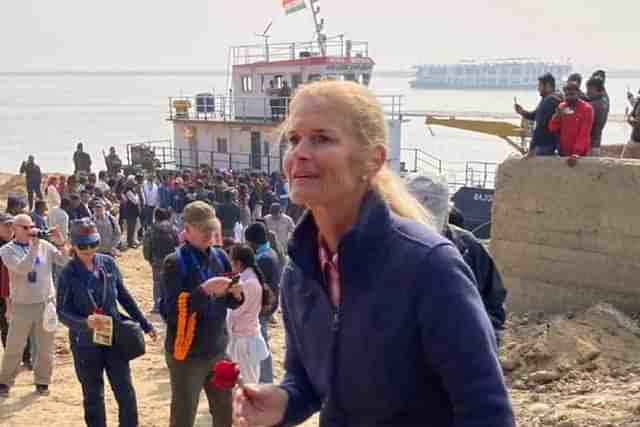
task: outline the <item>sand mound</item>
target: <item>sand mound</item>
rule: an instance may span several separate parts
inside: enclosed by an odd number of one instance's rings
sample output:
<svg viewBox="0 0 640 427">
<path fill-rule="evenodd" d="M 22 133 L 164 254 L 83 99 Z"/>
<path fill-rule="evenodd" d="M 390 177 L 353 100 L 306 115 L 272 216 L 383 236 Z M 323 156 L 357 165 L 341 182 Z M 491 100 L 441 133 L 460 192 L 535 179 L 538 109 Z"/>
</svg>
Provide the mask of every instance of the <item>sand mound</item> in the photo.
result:
<svg viewBox="0 0 640 427">
<path fill-rule="evenodd" d="M 0 173 L 0 199 L 4 205 L 6 203 L 7 197 L 9 193 L 21 193 L 26 195 L 25 179 L 24 176 L 2 173 Z"/>
<path fill-rule="evenodd" d="M 640 329 L 632 319 L 610 305 L 600 304 L 578 314 L 547 319 L 543 317 L 533 320 L 528 317 L 512 319 L 506 335 L 501 361 L 508 378 L 513 381 L 520 380 L 536 384 L 548 383 L 575 372 L 598 372 L 603 375 L 620 376 L 630 369 L 640 369 Z"/>
<path fill-rule="evenodd" d="M 640 407 L 637 397 L 640 392 L 640 328 L 632 319 L 610 305 L 600 304 L 585 311 L 561 317 L 527 316 L 510 319 L 501 356 L 501 363 L 511 388 L 520 426 L 619 426 L 640 427 L 636 422 L 640 419 Z"/>
</svg>

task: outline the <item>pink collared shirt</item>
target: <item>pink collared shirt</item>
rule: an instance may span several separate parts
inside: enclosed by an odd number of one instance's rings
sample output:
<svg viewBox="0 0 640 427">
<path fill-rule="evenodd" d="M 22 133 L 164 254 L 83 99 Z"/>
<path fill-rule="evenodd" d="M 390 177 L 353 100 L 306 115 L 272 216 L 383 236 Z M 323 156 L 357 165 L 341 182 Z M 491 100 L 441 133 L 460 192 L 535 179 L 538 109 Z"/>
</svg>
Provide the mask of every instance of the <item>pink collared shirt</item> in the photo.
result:
<svg viewBox="0 0 640 427">
<path fill-rule="evenodd" d="M 338 258 L 338 254 L 336 253 L 332 255 L 323 239 L 319 236 L 319 259 L 322 272 L 328 288 L 329 295 L 334 307 L 340 306 L 341 288 Z"/>
</svg>

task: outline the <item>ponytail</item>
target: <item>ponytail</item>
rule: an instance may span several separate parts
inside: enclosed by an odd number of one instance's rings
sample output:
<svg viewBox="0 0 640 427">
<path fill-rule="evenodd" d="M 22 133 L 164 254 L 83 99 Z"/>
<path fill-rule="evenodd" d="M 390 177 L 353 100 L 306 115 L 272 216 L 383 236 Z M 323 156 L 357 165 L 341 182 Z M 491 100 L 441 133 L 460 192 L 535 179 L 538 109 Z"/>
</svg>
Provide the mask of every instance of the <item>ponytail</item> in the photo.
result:
<svg viewBox="0 0 640 427">
<path fill-rule="evenodd" d="M 256 263 L 256 257 L 252 248 L 244 244 L 235 244 L 230 249 L 230 253 L 231 259 L 240 263 L 243 268 L 251 268 L 255 274 L 262 289 L 261 314 L 266 314 L 271 312 L 276 302 L 276 296 L 265 280 L 264 274 Z"/>
<path fill-rule="evenodd" d="M 391 171 L 390 167 L 385 164 L 372 181 L 373 189 L 388 203 L 391 210 L 399 216 L 410 219 L 425 225 L 433 225 L 432 215 L 427 210 L 424 206 L 420 204 L 416 198 L 409 192 L 401 178 Z"/>
</svg>

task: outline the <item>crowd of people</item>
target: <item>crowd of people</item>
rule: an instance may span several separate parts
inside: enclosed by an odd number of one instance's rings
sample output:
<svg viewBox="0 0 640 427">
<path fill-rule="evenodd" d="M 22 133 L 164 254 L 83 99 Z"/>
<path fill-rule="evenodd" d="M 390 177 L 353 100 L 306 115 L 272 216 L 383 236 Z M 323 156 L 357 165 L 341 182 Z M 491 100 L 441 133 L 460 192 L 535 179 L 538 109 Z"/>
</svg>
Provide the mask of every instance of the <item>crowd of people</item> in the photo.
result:
<svg viewBox="0 0 640 427">
<path fill-rule="evenodd" d="M 130 363 L 145 350 L 136 351 L 144 333 L 155 340 L 159 335 L 148 316 L 164 323 L 164 354 L 171 386 L 170 427 L 193 426 L 201 391 L 205 390 L 214 426 L 298 424 L 318 410 L 330 425 L 415 425 L 427 417 L 432 424 L 444 426 L 513 426 L 515 419 L 496 353 L 504 327 L 506 291 L 492 257 L 473 235 L 451 224 L 447 183 L 428 175 L 411 176 L 405 183 L 388 169 L 384 112 L 369 90 L 352 82 L 322 81 L 304 86 L 295 93 L 282 129 L 289 146 L 284 163 L 284 175 L 203 169 L 125 174 L 108 162 L 106 170 L 93 174 L 91 159 L 79 144 L 74 160 L 74 175 L 43 177 L 32 155 L 22 167 L 33 203 L 12 195 L 0 221 L 2 308 L 0 323 L 7 338 L 0 376 L 0 398 L 9 396 L 21 363 L 34 363 L 36 392 L 47 396 L 53 367 L 53 316 L 68 328 L 76 375 L 82 387 L 85 421 L 88 426 L 106 426 L 103 373 L 107 376 L 118 403 L 119 426 L 140 425 Z M 154 306 L 147 317 L 137 306 L 118 267 L 118 256 L 139 246 L 152 271 Z M 286 333 L 286 372 L 283 384 L 274 385 L 269 329 L 280 307 Z M 238 364 L 244 384 L 236 395 L 214 386 L 212 365 L 227 358 Z M 469 352 L 474 353 L 474 364 L 468 363 Z"/>
<path fill-rule="evenodd" d="M 577 73 L 570 74 L 562 89 L 562 94 L 556 90 L 556 78 L 549 72 L 539 77 L 538 90 L 542 99 L 535 110 L 529 112 L 516 102 L 514 106 L 515 110 L 522 118 L 535 122 L 534 129 L 527 157 L 558 155 L 569 158 L 569 164 L 573 165 L 578 157 L 600 157 L 602 153 L 602 135 L 608 120 L 611 102 L 606 87 L 606 74 L 604 70 L 596 70 L 586 82 L 586 93 L 582 91 L 582 76 Z M 630 138 L 621 155 L 622 158 L 640 158 L 640 98 L 635 97 L 629 91 L 627 98 L 632 110 L 627 109 L 626 121 L 632 128 Z"/>
</svg>

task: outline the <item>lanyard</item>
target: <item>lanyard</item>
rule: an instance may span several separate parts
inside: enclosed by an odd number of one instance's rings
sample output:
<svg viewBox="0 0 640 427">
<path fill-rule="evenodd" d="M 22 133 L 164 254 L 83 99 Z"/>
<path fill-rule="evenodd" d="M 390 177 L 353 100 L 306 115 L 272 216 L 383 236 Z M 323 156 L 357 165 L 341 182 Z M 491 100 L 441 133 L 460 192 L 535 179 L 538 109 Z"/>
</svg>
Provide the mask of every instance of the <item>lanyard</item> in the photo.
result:
<svg viewBox="0 0 640 427">
<path fill-rule="evenodd" d="M 197 258 L 192 249 L 191 248 L 188 252 L 194 267 L 195 267 L 198 274 L 198 278 L 200 279 L 202 283 L 206 281 L 215 275 L 215 272 L 212 267 L 213 262 L 212 261 L 213 249 L 210 249 L 210 253 L 207 259 L 207 264 L 203 270 Z"/>
<path fill-rule="evenodd" d="M 107 287 L 106 280 L 106 274 L 101 267 L 96 266 L 96 270 L 98 281 L 102 276 L 102 283 L 103 287 L 102 292 L 101 306 L 98 306 L 94 298 L 93 299 L 93 294 L 91 289 L 88 290 L 88 295 L 93 307 L 96 314 L 105 314 L 104 309 L 106 297 L 106 291 Z M 95 276 L 95 273 L 91 273 L 91 275 Z"/>
</svg>

